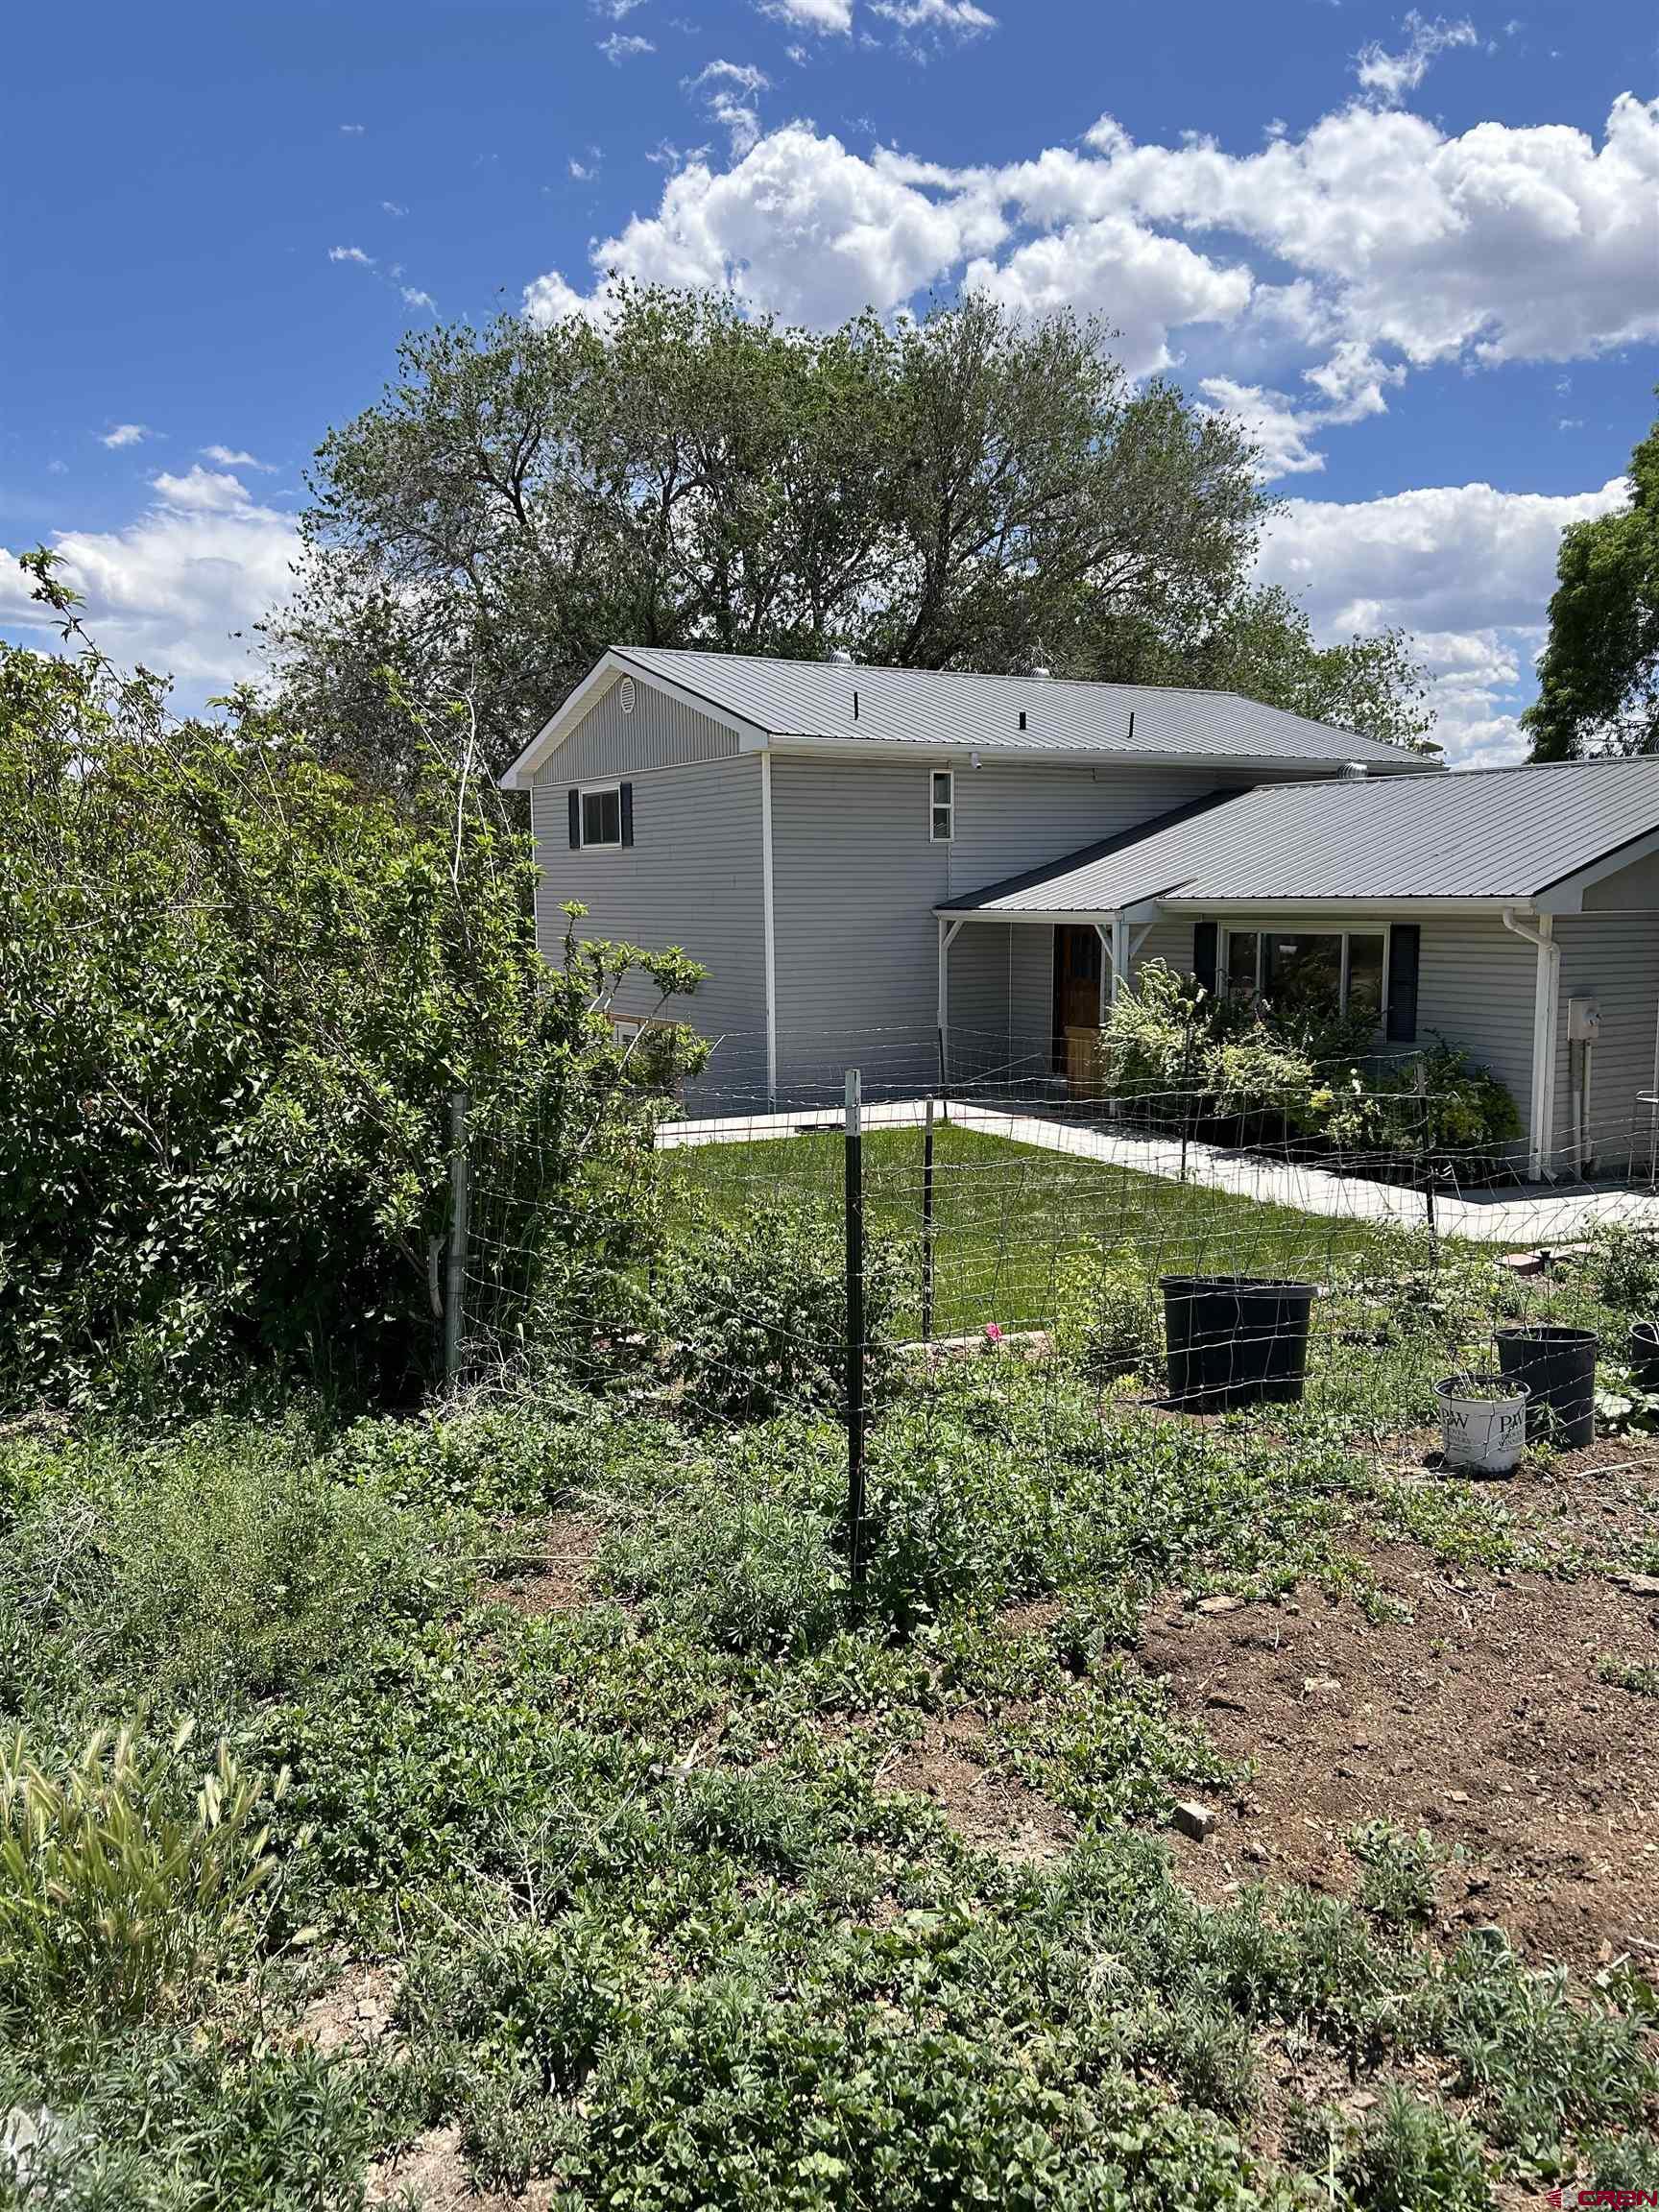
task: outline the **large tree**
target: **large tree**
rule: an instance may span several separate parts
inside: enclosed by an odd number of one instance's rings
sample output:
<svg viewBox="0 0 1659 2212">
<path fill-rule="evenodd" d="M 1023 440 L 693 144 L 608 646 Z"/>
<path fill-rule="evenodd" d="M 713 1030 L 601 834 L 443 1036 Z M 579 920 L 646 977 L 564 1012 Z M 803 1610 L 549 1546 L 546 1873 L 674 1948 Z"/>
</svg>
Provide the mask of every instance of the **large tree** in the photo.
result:
<svg viewBox="0 0 1659 2212">
<path fill-rule="evenodd" d="M 1026 322 L 977 297 L 891 328 L 867 314 L 828 334 L 782 328 L 717 295 L 621 287 L 603 328 L 576 316 L 543 328 L 508 317 L 481 333 L 462 325 L 405 340 L 396 380 L 379 402 L 327 438 L 318 455 L 298 595 L 271 632 L 287 696 L 332 757 L 379 784 L 408 777 L 410 720 L 461 696 L 473 706 L 489 766 L 502 768 L 608 645 L 624 641 L 822 659 L 834 649 L 890 664 L 1225 684 L 1406 743 L 1425 729 L 1399 639 L 1318 651 L 1294 603 L 1248 585 L 1267 500 L 1242 426 L 1190 403 L 1168 383 L 1131 384 L 1100 325 L 1063 313 Z"/>
<path fill-rule="evenodd" d="M 1550 605 L 1550 637 L 1539 664 L 1540 695 L 1524 716 L 1536 760 L 1659 753 L 1659 425 L 1657 421 L 1631 455 L 1631 502 L 1620 511 L 1573 525 L 1563 533 L 1557 563 L 1557 587 Z"/>
</svg>

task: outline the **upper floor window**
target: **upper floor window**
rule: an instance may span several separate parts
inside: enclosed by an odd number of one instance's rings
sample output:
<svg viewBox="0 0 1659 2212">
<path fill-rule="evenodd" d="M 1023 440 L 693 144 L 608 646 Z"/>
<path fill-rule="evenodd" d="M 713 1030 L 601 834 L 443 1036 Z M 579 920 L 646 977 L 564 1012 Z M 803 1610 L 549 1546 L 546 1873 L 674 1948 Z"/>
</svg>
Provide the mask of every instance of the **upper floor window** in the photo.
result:
<svg viewBox="0 0 1659 2212">
<path fill-rule="evenodd" d="M 620 845 L 621 839 L 620 788 L 614 787 L 587 791 L 582 794 L 582 842 L 585 847 Z"/>
<path fill-rule="evenodd" d="M 930 840 L 934 842 L 950 842 L 953 837 L 953 771 L 932 771 L 930 781 Z"/>
<path fill-rule="evenodd" d="M 633 845 L 633 786 L 628 781 L 615 784 L 570 789 L 568 796 L 569 819 L 569 843 L 572 850 L 619 848 Z"/>
</svg>

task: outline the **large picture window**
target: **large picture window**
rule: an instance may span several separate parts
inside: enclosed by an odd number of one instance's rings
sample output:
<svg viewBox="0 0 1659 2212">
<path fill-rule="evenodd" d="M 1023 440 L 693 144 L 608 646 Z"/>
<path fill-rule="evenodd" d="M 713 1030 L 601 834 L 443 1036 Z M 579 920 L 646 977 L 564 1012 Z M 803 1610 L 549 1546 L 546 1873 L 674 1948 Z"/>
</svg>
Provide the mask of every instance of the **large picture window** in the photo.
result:
<svg viewBox="0 0 1659 2212">
<path fill-rule="evenodd" d="M 1249 1006 L 1266 1003 L 1278 1017 L 1293 1022 L 1321 1022 L 1346 1016 L 1364 1018 L 1381 1027 L 1385 998 L 1386 936 L 1384 931 L 1226 930 L 1222 971 L 1227 998 Z"/>
</svg>

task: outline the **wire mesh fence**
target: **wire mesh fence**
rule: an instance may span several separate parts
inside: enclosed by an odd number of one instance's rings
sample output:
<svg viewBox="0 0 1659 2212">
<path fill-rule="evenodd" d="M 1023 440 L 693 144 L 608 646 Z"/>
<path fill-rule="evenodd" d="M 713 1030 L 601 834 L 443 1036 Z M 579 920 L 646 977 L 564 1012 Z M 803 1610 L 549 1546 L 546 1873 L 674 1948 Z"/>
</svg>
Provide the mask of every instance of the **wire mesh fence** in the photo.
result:
<svg viewBox="0 0 1659 2212">
<path fill-rule="evenodd" d="M 1377 1468 L 1481 1467 L 1481 1448 L 1505 1406 L 1529 1403 L 1532 1450 L 1579 1447 L 1595 1407 L 1646 1407 L 1659 1369 L 1628 1341 L 1632 1310 L 1659 1300 L 1659 1204 L 1633 1132 L 1626 1173 L 1596 1184 L 1524 1185 L 1513 1158 L 1433 1147 L 1435 1098 L 1425 1091 L 1374 1147 L 1308 1143 L 1267 1098 L 1245 1124 L 1223 1125 L 1197 1091 L 1075 1097 L 997 1068 L 986 1080 L 907 1091 L 883 1075 L 926 1045 L 914 1035 L 869 1039 L 853 1108 L 846 1070 L 797 1090 L 786 1109 L 758 1094 L 709 1095 L 661 1119 L 637 1255 L 565 1247 L 531 1176 L 476 1174 L 469 1193 L 463 1379 L 507 1391 L 600 1382 L 711 1435 L 804 1408 L 826 1422 L 826 1452 L 844 1453 L 854 1568 L 863 1440 L 899 1425 L 908 1452 L 963 1451 L 963 1418 L 1012 1421 L 1035 1455 L 1139 1451 L 1154 1426 L 1284 1442 L 1317 1432 Z"/>
</svg>

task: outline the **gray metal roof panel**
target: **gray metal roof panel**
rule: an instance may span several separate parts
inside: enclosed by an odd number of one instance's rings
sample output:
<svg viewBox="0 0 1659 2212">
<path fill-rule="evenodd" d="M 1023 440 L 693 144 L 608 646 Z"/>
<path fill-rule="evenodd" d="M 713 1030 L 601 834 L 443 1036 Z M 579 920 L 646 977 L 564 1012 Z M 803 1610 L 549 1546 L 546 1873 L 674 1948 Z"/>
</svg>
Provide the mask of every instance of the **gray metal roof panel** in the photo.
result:
<svg viewBox="0 0 1659 2212">
<path fill-rule="evenodd" d="M 770 659 L 685 650 L 616 647 L 618 657 L 646 675 L 655 674 L 776 738 L 819 738 L 996 751 L 1250 759 L 1326 766 L 1359 759 L 1378 769 L 1422 771 L 1428 764 L 1419 757 L 1227 692 Z"/>
<path fill-rule="evenodd" d="M 1087 848 L 1042 870 L 949 902 L 951 912 L 1114 912 L 1158 897 L 1226 902 L 1427 899 L 1527 900 L 1659 828 L 1659 757 L 1461 773 L 1420 779 L 1363 779 L 1262 786 L 1183 821 L 1166 823 L 1107 852 Z"/>
</svg>

